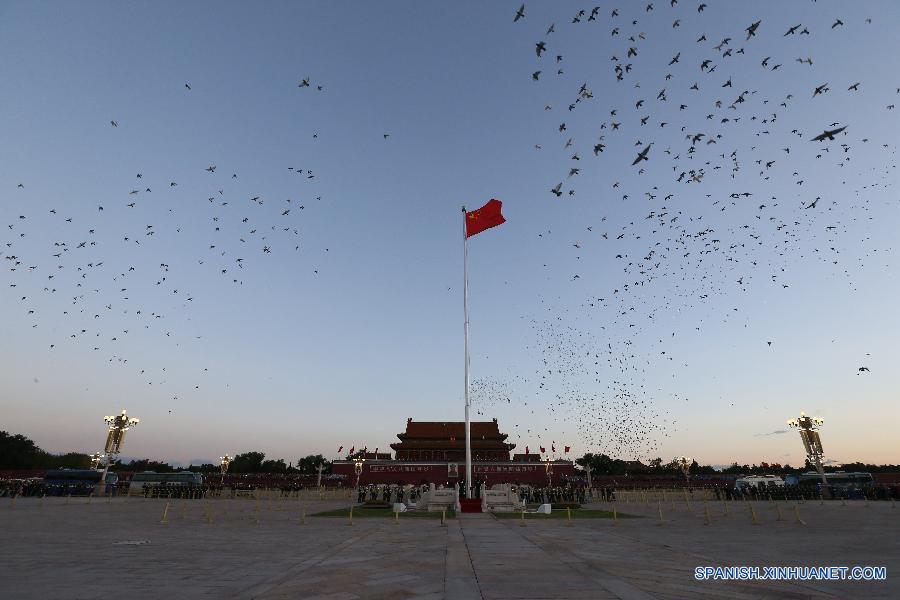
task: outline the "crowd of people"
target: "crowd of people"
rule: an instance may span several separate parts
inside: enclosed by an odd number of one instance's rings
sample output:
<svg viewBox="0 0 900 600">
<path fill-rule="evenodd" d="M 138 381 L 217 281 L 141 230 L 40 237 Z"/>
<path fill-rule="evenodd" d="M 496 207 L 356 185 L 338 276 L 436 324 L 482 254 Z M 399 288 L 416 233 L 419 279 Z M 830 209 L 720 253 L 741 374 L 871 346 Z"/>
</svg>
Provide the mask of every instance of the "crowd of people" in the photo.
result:
<svg viewBox="0 0 900 600">
<path fill-rule="evenodd" d="M 32 479 L 0 479 L 0 497 L 31 496 L 40 496 L 45 494 L 47 487 L 43 480 L 31 478 Z"/>
<path fill-rule="evenodd" d="M 729 486 L 715 486 L 700 489 L 711 489 L 717 500 L 808 500 L 829 499 L 860 500 L 900 500 L 900 486 L 884 484 L 862 487 L 833 487 L 823 493 L 819 486 L 770 486 L 762 488 L 747 486 L 739 489 Z M 243 493 L 251 493 L 258 489 L 276 490 L 284 497 L 298 497 L 304 490 L 317 489 L 315 483 L 301 482 L 269 486 L 245 481 L 238 482 L 211 482 L 200 485 L 182 485 L 167 483 L 143 486 L 140 492 L 130 494 L 151 498 L 174 498 L 183 499 L 233 496 Z M 608 486 L 588 488 L 582 485 L 569 484 L 561 486 L 513 485 L 512 490 L 526 504 L 606 502 L 616 501 L 618 489 L 631 489 Z M 86 496 L 96 492 L 94 484 L 86 481 L 74 481 L 62 483 L 51 483 L 39 478 L 0 478 L 0 497 Z M 367 484 L 355 489 L 357 502 L 416 503 L 429 488 L 427 484 L 413 485 L 405 484 Z M 129 482 L 120 480 L 115 486 L 109 485 L 106 491 L 118 495 L 129 494 Z M 480 488 L 476 487 L 474 495 L 480 498 Z M 693 496 L 694 488 L 689 488 L 689 493 Z M 464 496 L 464 485 L 460 491 Z"/>
<path fill-rule="evenodd" d="M 364 486 L 360 486 L 357 491 L 357 501 L 361 504 L 365 502 L 400 503 L 416 503 L 424 492 L 428 490 L 428 485 L 413 486 L 411 485 L 387 484 L 371 484 Z"/>
<path fill-rule="evenodd" d="M 518 486 L 514 491 L 518 493 L 519 499 L 526 504 L 545 504 L 574 503 L 583 504 L 588 501 L 588 489 L 584 486 Z M 607 491 L 612 492 L 611 488 L 601 488 Z"/>
<path fill-rule="evenodd" d="M 584 486 L 577 486 L 571 485 L 557 486 L 512 485 L 512 491 L 524 502 L 530 504 L 559 503 L 576 503 L 583 504 L 588 501 L 588 489 Z M 400 503 L 415 504 L 429 489 L 428 484 L 412 485 L 390 484 L 367 484 L 359 487 L 356 491 L 356 498 L 358 503 Z M 596 488 L 593 493 L 601 494 L 604 499 L 613 500 L 615 495 L 613 488 Z M 480 487 L 476 487 L 473 495 L 477 498 L 481 496 Z M 461 486 L 461 495 L 464 495 L 464 486 Z"/>
<path fill-rule="evenodd" d="M 820 485 L 768 486 L 762 488 L 754 486 L 746 486 L 740 489 L 731 487 L 713 488 L 717 500 L 806 500 L 831 499 L 854 500 L 881 500 L 900 499 L 900 485 L 877 484 L 873 486 L 860 487 L 856 486 L 841 487 L 833 486 L 824 490 Z"/>
</svg>

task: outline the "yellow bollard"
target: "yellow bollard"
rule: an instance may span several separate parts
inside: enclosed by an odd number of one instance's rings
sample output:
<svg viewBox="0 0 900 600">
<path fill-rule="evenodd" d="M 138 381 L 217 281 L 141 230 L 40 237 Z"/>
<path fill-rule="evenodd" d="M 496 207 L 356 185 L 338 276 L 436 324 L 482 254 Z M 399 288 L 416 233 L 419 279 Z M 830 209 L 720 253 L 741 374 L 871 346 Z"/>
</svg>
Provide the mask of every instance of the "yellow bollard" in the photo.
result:
<svg viewBox="0 0 900 600">
<path fill-rule="evenodd" d="M 795 504 L 794 508 L 796 523 L 802 525 L 806 525 L 805 521 L 803 521 L 800 517 L 799 510 L 799 506 Z"/>
<path fill-rule="evenodd" d="M 91 504 L 92 502 L 93 494 L 93 490 L 89 495 L 88 498 L 88 502 L 86 503 Z"/>
<path fill-rule="evenodd" d="M 659 526 L 663 525 L 663 518 L 661 506 L 661 503 L 658 503 L 658 514 L 659 520 L 657 524 Z"/>
<path fill-rule="evenodd" d="M 823 496 L 821 493 L 819 494 L 820 506 L 824 505 L 824 501 Z"/>
<path fill-rule="evenodd" d="M 14 495 L 11 501 L 10 508 L 13 509 L 14 509 L 17 501 L 18 495 L 19 497 L 18 493 Z"/>
<path fill-rule="evenodd" d="M 617 526 L 617 511 L 616 506 L 617 505 L 613 504 L 613 526 Z"/>
<path fill-rule="evenodd" d="M 446 510 L 442 510 L 441 515 L 441 520 L 440 525 L 441 527 L 445 527 L 447 526 L 446 521 Z"/>
<path fill-rule="evenodd" d="M 569 507 L 567 507 L 567 526 L 572 526 L 571 515 L 571 508 Z"/>
<path fill-rule="evenodd" d="M 706 500 L 704 500 L 704 523 L 705 525 L 709 525 L 711 520 L 708 506 Z"/>
<path fill-rule="evenodd" d="M 750 510 L 751 516 L 751 520 L 753 524 L 759 524 L 759 521 L 752 503 L 748 502 L 748 505 Z"/>
<path fill-rule="evenodd" d="M 112 495 L 112 491 L 109 491 L 107 495 L 107 504 L 109 504 L 111 503 Z"/>
<path fill-rule="evenodd" d="M 185 520 L 187 517 L 187 503 L 184 501 L 182 501 L 180 514 L 179 516 L 181 520 Z"/>
<path fill-rule="evenodd" d="M 255 526 L 259 527 L 260 523 L 260 516 L 259 507 L 257 507 L 255 511 L 254 518 Z"/>
<path fill-rule="evenodd" d="M 301 520 L 301 525 L 305 525 L 307 524 L 306 515 L 306 509 L 305 505 L 302 509 Z"/>
<path fill-rule="evenodd" d="M 65 505 L 68 505 L 70 500 L 71 494 L 67 494 L 66 497 Z"/>
<path fill-rule="evenodd" d="M 776 508 L 776 512 L 777 516 L 776 520 L 778 521 L 782 521 L 783 519 L 782 513 L 780 508 L 780 504 L 776 502 L 775 504 Z"/>
<path fill-rule="evenodd" d="M 394 512 L 395 516 L 395 525 L 399 525 L 399 511 L 396 511 Z"/>
<path fill-rule="evenodd" d="M 525 519 L 525 509 L 523 508 L 521 512 L 520 525 L 520 527 L 524 527 L 526 526 Z"/>
<path fill-rule="evenodd" d="M 40 508 L 44 509 L 43 508 L 45 505 L 46 494 L 42 494 L 40 504 Z"/>
<path fill-rule="evenodd" d="M 170 505 L 167 501 L 166 503 L 162 517 L 160 521 L 161 524 L 166 524 L 169 522 L 167 516 L 169 511 Z"/>
<path fill-rule="evenodd" d="M 349 515 L 349 519 L 348 526 L 352 526 L 353 524 L 353 516 L 354 506 L 351 505 Z"/>
</svg>

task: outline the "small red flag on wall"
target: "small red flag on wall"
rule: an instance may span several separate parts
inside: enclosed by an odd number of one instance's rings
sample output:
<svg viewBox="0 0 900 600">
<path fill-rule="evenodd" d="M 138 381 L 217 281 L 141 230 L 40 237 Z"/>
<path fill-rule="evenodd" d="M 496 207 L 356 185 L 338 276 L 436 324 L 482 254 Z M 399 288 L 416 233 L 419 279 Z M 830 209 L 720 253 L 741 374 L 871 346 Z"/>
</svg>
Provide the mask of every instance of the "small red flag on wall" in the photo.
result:
<svg viewBox="0 0 900 600">
<path fill-rule="evenodd" d="M 466 225 L 466 236 L 467 238 L 504 223 L 505 219 L 501 213 L 502 202 L 496 199 L 492 199 L 479 209 L 471 211 L 465 213 Z"/>
</svg>

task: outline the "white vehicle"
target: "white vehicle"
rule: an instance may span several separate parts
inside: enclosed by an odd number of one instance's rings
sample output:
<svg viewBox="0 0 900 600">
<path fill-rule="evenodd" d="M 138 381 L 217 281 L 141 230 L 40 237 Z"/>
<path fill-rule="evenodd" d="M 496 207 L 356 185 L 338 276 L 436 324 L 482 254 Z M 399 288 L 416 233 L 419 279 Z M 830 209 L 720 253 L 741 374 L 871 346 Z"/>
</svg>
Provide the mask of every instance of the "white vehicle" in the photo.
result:
<svg viewBox="0 0 900 600">
<path fill-rule="evenodd" d="M 168 473 L 158 473 L 148 471 L 134 474 L 131 480 L 129 488 L 129 495 L 142 493 L 145 487 L 150 487 L 157 486 L 164 483 L 168 486 L 198 486 L 202 485 L 202 474 L 187 471 Z"/>
<path fill-rule="evenodd" d="M 746 488 L 754 487 L 758 490 L 764 490 L 769 487 L 782 487 L 786 484 L 781 477 L 773 475 L 762 475 L 760 476 L 749 476 L 740 478 L 735 481 L 735 490 L 742 491 Z"/>
</svg>

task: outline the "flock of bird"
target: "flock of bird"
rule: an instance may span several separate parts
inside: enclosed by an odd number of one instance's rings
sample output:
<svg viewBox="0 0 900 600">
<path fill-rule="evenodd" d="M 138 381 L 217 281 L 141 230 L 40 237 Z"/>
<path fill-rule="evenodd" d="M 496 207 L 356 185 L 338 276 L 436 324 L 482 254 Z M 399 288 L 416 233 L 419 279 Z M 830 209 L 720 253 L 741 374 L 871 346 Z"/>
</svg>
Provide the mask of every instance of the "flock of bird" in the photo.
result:
<svg viewBox="0 0 900 600">
<path fill-rule="evenodd" d="M 534 148 L 555 171 L 541 195 L 549 202 L 579 201 L 579 180 L 604 181 L 604 200 L 595 205 L 580 239 L 558 240 L 549 229 L 535 234 L 539 241 L 571 250 L 569 284 L 582 286 L 590 276 L 576 267 L 588 251 L 614 265 L 616 275 L 585 291 L 581 305 L 563 310 L 548 297 L 547 314 L 532 317 L 534 373 L 474 379 L 471 393 L 479 414 L 513 403 L 538 421 L 548 416 L 577 435 L 579 448 L 632 458 L 649 457 L 677 425 L 674 411 L 659 407 L 660 394 L 688 402 L 684 394 L 654 388 L 649 379 L 651 372 L 688 366 L 674 355 L 680 330 L 668 329 L 673 314 L 697 332 L 708 322 L 739 319 L 750 289 L 789 289 L 792 269 L 805 260 L 826 265 L 852 289 L 854 270 L 880 251 L 863 240 L 864 254 L 848 260 L 847 237 L 871 219 L 871 198 L 891 187 L 896 178 L 895 140 L 858 132 L 851 114 L 818 123 L 811 132 L 794 125 L 806 112 L 834 99 L 834 114 L 857 93 L 878 94 L 877 109 L 888 119 L 900 88 L 875 81 L 856 81 L 847 67 L 822 74 L 808 90 L 781 74 L 821 68 L 803 47 L 806 40 L 839 45 L 845 29 L 871 26 L 871 18 L 838 19 L 819 25 L 759 19 L 707 35 L 705 21 L 716 8 L 670 0 L 664 6 L 629 4 L 616 8 L 587 7 L 556 22 L 536 24 L 524 3 L 513 13 L 513 26 L 536 38 L 528 70 L 543 125 Z M 206 163 L 192 174 L 191 186 L 208 190 L 202 197 L 182 197 L 183 182 L 158 174 L 133 173 L 133 184 L 89 211 L 70 212 L 63 203 L 40 215 L 28 210 L 4 214 L 0 256 L 6 267 L 5 293 L 14 295 L 30 328 L 39 329 L 46 311 L 55 311 L 69 327 L 49 344 L 50 351 L 66 344 L 103 355 L 107 361 L 134 369 L 151 386 L 166 382 L 166 367 L 140 365 L 118 349 L 120 341 L 144 329 L 177 343 L 197 335 L 167 327 L 167 313 L 191 310 L 192 289 L 175 283 L 171 246 L 228 285 L 242 285 L 244 274 L 276 253 L 300 252 L 302 217 L 310 204 L 322 200 L 311 188 L 318 176 L 305 166 L 282 165 L 297 181 L 288 198 L 263 197 L 233 171 Z M 516 439 L 537 446 L 551 430 L 512 422 Z M 807 191 L 821 175 L 807 166 L 840 173 L 842 189 Z M 568 48 L 603 58 L 604 68 L 581 71 L 584 61 L 571 57 Z M 165 290 L 170 301 L 148 306 L 143 289 Z M 796 40 L 799 56 L 777 53 L 775 40 Z M 306 77 L 299 81 L 300 93 L 324 92 L 323 86 Z M 113 117 L 108 126 L 121 133 L 128 125 Z M 21 181 L 14 192 L 28 197 L 29 183 Z M 576 324 L 601 323 L 602 335 Z M 867 365 L 852 365 L 857 375 L 870 373 Z M 662 56 L 656 49 L 670 45 L 671 53 Z M 173 402 L 189 390 L 174 391 Z M 51 238 L 44 231 L 66 232 Z M 759 339 L 772 349 L 773 339 Z M 199 389 L 204 368 L 193 387 Z"/>
<path fill-rule="evenodd" d="M 313 191 L 317 176 L 310 168 L 283 165 L 293 182 L 289 193 L 306 199 L 270 198 L 253 191 L 253 184 L 244 185 L 237 172 L 225 172 L 213 163 L 197 169 L 188 182 L 142 172 L 132 173 L 133 184 L 116 192 L 113 198 L 86 210 L 63 200 L 40 215 L 26 208 L 7 214 L 2 233 L 0 255 L 7 268 L 6 290 L 15 296 L 31 328 L 37 331 L 45 321 L 67 323 L 65 331 L 53 325 L 50 352 L 64 347 L 101 354 L 110 363 L 130 369 L 149 386 L 167 384 L 168 366 L 141 363 L 129 355 L 142 343 L 132 338 L 152 333 L 178 348 L 187 339 L 201 340 L 202 332 L 189 333 L 178 326 L 170 326 L 168 317 L 177 311 L 180 318 L 190 314 L 194 296 L 190 285 L 198 272 L 217 278 L 225 285 L 242 286 L 247 271 L 264 265 L 272 253 L 301 253 L 301 219 L 309 203 L 316 204 L 323 199 Z M 194 384 L 171 389 L 170 414 L 189 391 L 199 390 L 208 366 L 193 374 Z M 25 181 L 16 184 L 16 206 L 29 207 L 36 204 Z M 120 133 L 124 126 L 114 119 L 109 124 Z M 203 198 L 195 195 L 198 188 L 205 190 Z M 180 193 L 185 186 L 193 192 Z M 318 275 L 316 266 L 309 275 Z"/>
<path fill-rule="evenodd" d="M 844 107 L 867 90 L 868 109 L 879 119 L 892 119 L 897 82 L 855 80 L 861 75 L 851 67 L 815 62 L 808 52 L 810 42 L 840 46 L 845 28 L 871 27 L 872 18 L 826 19 L 813 4 L 808 23 L 778 23 L 777 15 L 708 32 L 710 13 L 725 7 L 700 4 L 692 8 L 672 0 L 665 6 L 628 4 L 618 8 L 585 7 L 564 21 L 533 23 L 524 3 L 515 11 L 512 22 L 534 41 L 530 77 L 545 124 L 533 149 L 561 171 L 547 188 L 550 201 L 579 201 L 577 182 L 586 176 L 590 219 L 579 239 L 563 239 L 548 229 L 535 234 L 552 249 L 568 246 L 572 255 L 565 265 L 545 263 L 549 281 L 568 266 L 571 286 L 581 286 L 584 303 L 575 308 L 546 297 L 547 318 L 533 318 L 535 374 L 475 381 L 478 408 L 502 405 L 505 399 L 531 397 L 529 415 L 552 416 L 559 428 L 574 427 L 583 448 L 629 458 L 648 458 L 676 428 L 678 404 L 691 401 L 686 394 L 657 386 L 662 372 L 675 379 L 691 366 L 678 356 L 678 339 L 715 321 L 749 326 L 750 294 L 790 289 L 793 275 L 816 262 L 854 290 L 854 272 L 891 251 L 858 234 L 873 220 L 873 203 L 896 191 L 896 140 L 883 130 L 854 131 L 853 113 L 818 123 L 811 133 L 797 126 L 807 115 L 847 113 Z M 616 265 L 619 275 L 588 288 L 579 264 L 589 254 Z M 523 440 L 550 432 L 516 425 Z M 804 90 L 800 83 L 813 72 L 820 82 Z M 847 373 L 869 374 L 868 366 L 851 365 Z M 835 177 L 828 185 L 817 185 L 825 170 Z M 597 74 L 597 55 L 609 66 Z M 774 352 L 772 338 L 758 341 Z M 602 340 L 588 332 L 598 324 Z M 789 46 L 802 55 L 784 54 Z"/>
</svg>

